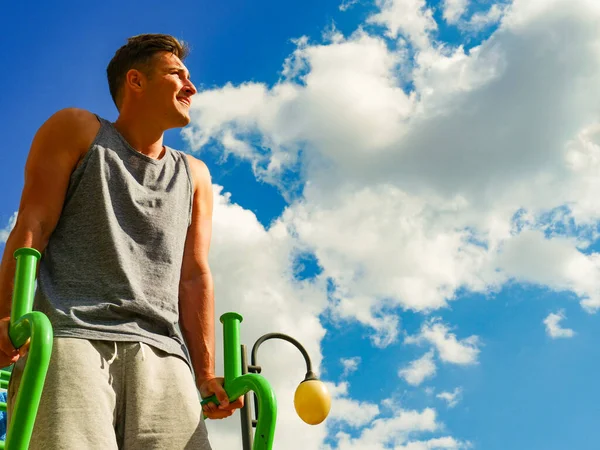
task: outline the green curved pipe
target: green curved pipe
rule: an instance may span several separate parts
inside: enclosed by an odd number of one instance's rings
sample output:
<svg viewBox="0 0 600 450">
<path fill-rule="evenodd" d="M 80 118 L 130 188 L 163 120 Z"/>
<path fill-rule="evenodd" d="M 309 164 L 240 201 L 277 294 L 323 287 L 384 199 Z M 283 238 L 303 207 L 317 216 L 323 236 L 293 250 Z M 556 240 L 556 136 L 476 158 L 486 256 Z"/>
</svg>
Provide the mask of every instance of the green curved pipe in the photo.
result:
<svg viewBox="0 0 600 450">
<path fill-rule="evenodd" d="M 231 401 L 235 400 L 250 391 L 254 392 L 258 400 L 258 413 L 256 431 L 254 437 L 253 450 L 272 450 L 276 423 L 277 409 L 276 399 L 272 388 L 266 379 L 258 374 L 247 374 L 241 375 L 241 351 L 239 333 L 240 324 L 243 319 L 241 315 L 233 312 L 222 314 L 220 319 L 223 324 L 224 352 L 224 387 Z M 215 395 L 203 400 L 202 405 L 211 402 L 218 404 Z"/>
<path fill-rule="evenodd" d="M 15 323 L 11 325 L 11 335 L 16 347 L 20 347 L 30 338 L 30 344 L 27 359 L 19 388 L 17 394 L 6 438 L 6 450 L 27 450 L 30 441 L 50 359 L 52 348 L 53 333 L 49 319 L 43 314 L 39 312 L 32 312 L 23 316 Z"/>
<path fill-rule="evenodd" d="M 5 442 L 0 441 L 0 449 L 15 450 L 27 450 L 29 445 L 46 376 L 52 350 L 53 334 L 51 323 L 45 315 L 39 312 L 32 312 L 37 262 L 41 258 L 41 254 L 36 250 L 31 248 L 20 248 L 14 254 L 16 265 L 9 334 L 11 340 L 15 348 L 20 348 L 30 339 L 27 359 L 7 432 L 7 437 Z M 10 377 L 10 372 L 2 371 L 0 378 L 3 386 Z"/>
</svg>

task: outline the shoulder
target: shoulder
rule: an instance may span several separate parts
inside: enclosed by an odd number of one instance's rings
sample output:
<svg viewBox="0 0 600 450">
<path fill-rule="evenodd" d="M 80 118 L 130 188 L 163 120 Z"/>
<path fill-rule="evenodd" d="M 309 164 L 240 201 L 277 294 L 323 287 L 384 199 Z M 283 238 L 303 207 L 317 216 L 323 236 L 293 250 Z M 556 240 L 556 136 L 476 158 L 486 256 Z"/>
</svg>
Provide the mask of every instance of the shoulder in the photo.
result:
<svg viewBox="0 0 600 450">
<path fill-rule="evenodd" d="M 51 116 L 42 126 L 39 131 L 42 136 L 53 141 L 58 141 L 74 150 L 82 151 L 86 151 L 90 146 L 94 140 L 101 126 L 97 117 L 92 113 L 86 110 L 77 108 L 66 108 L 58 111 Z"/>
<path fill-rule="evenodd" d="M 184 154 L 188 162 L 195 190 L 200 189 L 204 187 L 211 187 L 212 185 L 210 172 L 206 164 L 202 161 L 189 154 Z"/>
</svg>

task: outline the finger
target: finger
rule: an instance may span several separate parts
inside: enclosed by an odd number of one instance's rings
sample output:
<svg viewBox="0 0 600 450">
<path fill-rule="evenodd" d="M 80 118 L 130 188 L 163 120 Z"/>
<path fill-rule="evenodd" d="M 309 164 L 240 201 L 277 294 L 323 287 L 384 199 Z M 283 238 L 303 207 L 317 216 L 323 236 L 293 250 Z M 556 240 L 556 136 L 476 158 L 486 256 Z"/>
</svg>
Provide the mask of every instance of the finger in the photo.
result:
<svg viewBox="0 0 600 450">
<path fill-rule="evenodd" d="M 30 339 L 28 339 L 25 344 L 18 349 L 18 352 L 20 356 L 24 356 L 29 350 L 30 344 Z"/>
<path fill-rule="evenodd" d="M 244 396 L 240 397 L 229 405 L 231 409 L 238 409 L 243 407 L 244 405 Z"/>
<path fill-rule="evenodd" d="M 219 409 L 223 409 L 231 411 L 242 408 L 244 405 L 243 397 L 240 397 L 234 401 L 230 402 L 228 406 L 225 408 L 221 408 Z"/>
<path fill-rule="evenodd" d="M 215 383 L 214 389 L 213 389 L 216 396 L 220 404 L 218 409 L 223 409 L 227 408 L 229 404 L 229 400 L 228 395 L 224 389 L 219 383 Z"/>
<path fill-rule="evenodd" d="M 234 411 L 220 410 L 212 413 L 205 413 L 205 414 L 208 418 L 213 420 L 222 419 L 232 416 Z"/>
<path fill-rule="evenodd" d="M 216 412 L 218 409 L 216 404 L 212 402 L 210 402 L 208 403 L 203 405 L 203 410 L 205 413 Z"/>
</svg>

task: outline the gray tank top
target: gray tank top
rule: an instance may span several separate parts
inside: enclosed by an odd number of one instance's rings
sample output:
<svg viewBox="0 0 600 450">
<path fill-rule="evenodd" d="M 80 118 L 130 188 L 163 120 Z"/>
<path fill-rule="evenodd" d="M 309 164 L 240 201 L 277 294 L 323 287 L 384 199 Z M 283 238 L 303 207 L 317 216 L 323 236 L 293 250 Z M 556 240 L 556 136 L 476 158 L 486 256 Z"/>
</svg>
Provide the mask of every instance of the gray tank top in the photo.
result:
<svg viewBox="0 0 600 450">
<path fill-rule="evenodd" d="M 167 147 L 164 155 L 159 161 L 146 156 L 132 148 L 110 122 L 98 117 L 101 127 L 93 143 L 80 164 L 71 175 L 61 216 L 40 261 L 34 308 L 47 314 L 53 326 L 54 336 L 116 341 L 142 342 L 189 361 L 179 327 L 178 292 L 186 232 L 191 222 L 192 199 L 193 195 L 191 173 L 185 154 Z"/>
</svg>

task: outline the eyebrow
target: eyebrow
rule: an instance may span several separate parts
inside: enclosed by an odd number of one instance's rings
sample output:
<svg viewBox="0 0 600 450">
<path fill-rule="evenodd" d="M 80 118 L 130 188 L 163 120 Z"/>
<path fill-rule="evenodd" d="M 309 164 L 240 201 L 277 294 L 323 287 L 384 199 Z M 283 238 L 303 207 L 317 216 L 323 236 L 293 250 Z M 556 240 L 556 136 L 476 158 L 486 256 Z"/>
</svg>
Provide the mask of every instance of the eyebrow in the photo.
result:
<svg viewBox="0 0 600 450">
<path fill-rule="evenodd" d="M 187 70 L 182 67 L 174 66 L 172 66 L 167 69 L 169 72 L 173 70 L 176 70 L 180 72 L 184 72 L 185 73 L 187 78 L 189 79 L 190 78 L 190 74 L 188 70 Z"/>
</svg>

